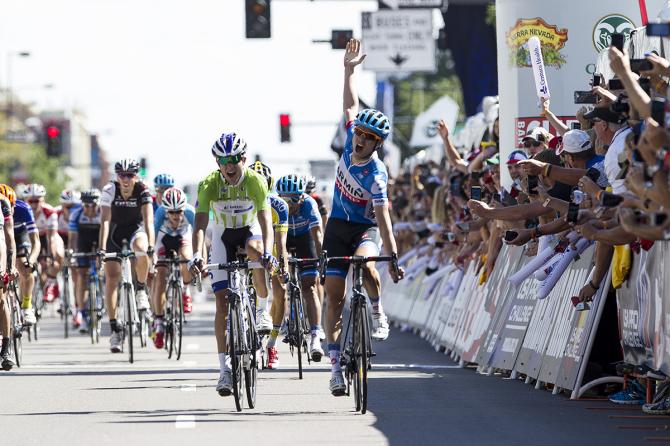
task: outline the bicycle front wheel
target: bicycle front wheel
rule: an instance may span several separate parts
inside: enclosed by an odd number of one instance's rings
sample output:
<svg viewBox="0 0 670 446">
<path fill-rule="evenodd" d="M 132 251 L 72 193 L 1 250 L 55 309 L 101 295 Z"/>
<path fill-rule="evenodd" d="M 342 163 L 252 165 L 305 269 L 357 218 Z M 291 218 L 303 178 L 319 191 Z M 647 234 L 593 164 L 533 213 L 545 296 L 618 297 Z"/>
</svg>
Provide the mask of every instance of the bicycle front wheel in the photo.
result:
<svg viewBox="0 0 670 446">
<path fill-rule="evenodd" d="M 99 323 L 97 315 L 96 306 L 97 298 L 98 300 L 96 282 L 93 280 L 89 280 L 88 293 L 88 302 L 89 324 L 89 333 L 91 340 L 92 344 L 96 344 L 99 340 L 97 336 L 98 336 L 98 323 Z"/>
<path fill-rule="evenodd" d="M 357 410 L 360 410 L 362 414 L 366 414 L 367 408 L 368 384 L 367 375 L 369 367 L 369 346 L 367 341 L 369 338 L 369 322 L 367 312 L 367 307 L 363 304 L 359 304 L 357 314 L 357 323 L 356 344 L 354 344 L 356 363 L 356 371 L 355 375 L 358 392 Z"/>
<path fill-rule="evenodd" d="M 63 281 L 62 303 L 62 307 L 64 326 L 64 338 L 69 338 L 69 330 L 70 316 L 72 313 L 70 308 L 69 289 L 69 283 L 68 276 L 64 274 Z"/>
<path fill-rule="evenodd" d="M 182 349 L 183 323 L 184 323 L 183 300 L 183 291 L 181 287 L 177 287 L 175 290 L 175 307 L 173 307 L 174 323 L 174 327 L 173 331 L 176 360 L 180 360 Z"/>
<path fill-rule="evenodd" d="M 231 366 L 233 393 L 236 409 L 240 413 L 242 410 L 243 386 L 242 382 L 243 378 L 241 358 L 242 343 L 240 341 L 240 335 L 242 328 L 241 319 L 239 310 L 236 305 L 229 313 L 229 330 L 228 334 L 229 354 L 231 361 Z"/>
<path fill-rule="evenodd" d="M 125 314 L 126 320 L 124 326 L 124 332 L 128 339 L 129 364 L 134 362 L 134 353 L 133 338 L 134 324 L 132 312 L 132 304 L 131 299 L 135 299 L 131 292 L 129 284 L 124 284 L 123 288 L 125 296 Z"/>
<path fill-rule="evenodd" d="M 294 289 L 291 294 L 290 301 L 291 319 L 294 321 L 291 325 L 294 331 L 293 335 L 295 342 L 295 349 L 297 353 L 298 365 L 299 379 L 303 379 L 303 370 L 302 359 L 304 336 L 299 306 L 299 298 L 298 292 Z"/>
<path fill-rule="evenodd" d="M 20 311 L 18 301 L 14 297 L 10 296 L 10 302 L 12 306 L 12 315 L 11 319 L 12 327 L 12 345 L 14 353 L 15 360 L 17 367 L 21 367 L 22 361 L 22 332 L 23 328 L 20 316 Z"/>
<path fill-rule="evenodd" d="M 256 402 L 256 397 L 258 365 L 259 338 L 253 323 L 254 319 L 253 319 L 250 307 L 246 307 L 246 312 L 247 326 L 246 333 L 247 345 L 250 350 L 248 354 L 250 357 L 249 366 L 245 367 L 244 374 L 245 387 L 247 396 L 248 407 L 252 409 L 255 408 Z"/>
</svg>

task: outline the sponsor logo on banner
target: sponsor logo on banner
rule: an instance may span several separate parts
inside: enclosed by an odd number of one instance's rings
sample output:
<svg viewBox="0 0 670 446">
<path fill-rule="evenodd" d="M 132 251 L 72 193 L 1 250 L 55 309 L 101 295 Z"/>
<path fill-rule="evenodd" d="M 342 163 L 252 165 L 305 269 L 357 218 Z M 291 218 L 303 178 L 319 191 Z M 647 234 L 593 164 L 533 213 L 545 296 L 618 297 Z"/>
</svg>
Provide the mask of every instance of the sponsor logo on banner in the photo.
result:
<svg viewBox="0 0 670 446">
<path fill-rule="evenodd" d="M 517 117 L 515 120 L 515 148 L 523 148 L 522 139 L 526 136 L 527 132 L 539 126 L 543 127 L 550 132 L 553 136 L 557 136 L 558 134 L 557 130 L 544 118 L 540 117 Z M 572 123 L 579 121 L 573 116 L 561 116 L 557 118 L 564 122 L 570 127 Z"/>
<path fill-rule="evenodd" d="M 509 59 L 510 65 L 520 67 L 531 67 L 531 56 L 527 44 L 528 40 L 532 37 L 536 37 L 540 40 L 542 56 L 544 61 L 545 66 L 550 66 L 555 68 L 559 68 L 567 62 L 565 55 L 559 50 L 563 49 L 568 39 L 568 29 L 560 29 L 555 25 L 550 25 L 540 17 L 531 19 L 519 19 L 515 24 L 506 34 L 506 41 L 510 51 Z"/>
<path fill-rule="evenodd" d="M 626 16 L 619 14 L 610 14 L 600 19 L 594 27 L 593 34 L 593 43 L 596 50 L 600 52 L 609 47 L 611 43 L 611 37 L 613 33 L 624 34 L 627 39 L 630 38 L 630 34 L 635 28 L 635 24 Z"/>
</svg>

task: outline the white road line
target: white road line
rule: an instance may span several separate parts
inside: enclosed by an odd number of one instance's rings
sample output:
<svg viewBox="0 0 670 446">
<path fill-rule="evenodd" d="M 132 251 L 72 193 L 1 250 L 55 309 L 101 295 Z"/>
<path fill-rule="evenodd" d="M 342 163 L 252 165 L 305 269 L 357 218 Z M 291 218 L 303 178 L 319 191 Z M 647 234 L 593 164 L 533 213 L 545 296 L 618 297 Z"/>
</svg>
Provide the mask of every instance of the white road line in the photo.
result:
<svg viewBox="0 0 670 446">
<path fill-rule="evenodd" d="M 197 361 L 196 361 L 190 360 L 192 361 L 185 361 L 183 362 L 183 366 L 188 368 L 193 367 L 194 367 L 198 364 Z"/>
<path fill-rule="evenodd" d="M 196 384 L 183 384 L 181 387 L 181 391 L 184 392 L 194 392 L 198 389 L 197 388 Z"/>
<path fill-rule="evenodd" d="M 180 429 L 192 429 L 196 427 L 195 415 L 177 415 L 175 423 L 175 428 Z"/>
<path fill-rule="evenodd" d="M 196 343 L 186 344 L 186 350 L 198 350 L 200 349 L 200 345 Z"/>
</svg>

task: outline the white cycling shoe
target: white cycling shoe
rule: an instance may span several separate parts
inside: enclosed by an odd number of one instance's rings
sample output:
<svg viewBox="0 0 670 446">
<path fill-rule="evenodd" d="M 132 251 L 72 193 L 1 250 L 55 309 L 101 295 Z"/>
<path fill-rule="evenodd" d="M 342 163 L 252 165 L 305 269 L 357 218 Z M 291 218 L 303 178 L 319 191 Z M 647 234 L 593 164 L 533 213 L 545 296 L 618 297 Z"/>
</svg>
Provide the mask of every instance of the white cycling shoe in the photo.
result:
<svg viewBox="0 0 670 446">
<path fill-rule="evenodd" d="M 110 338 L 110 351 L 113 353 L 121 353 L 122 351 L 122 342 L 121 333 L 119 332 L 112 332 Z"/>
<path fill-rule="evenodd" d="M 383 341 L 388 339 L 389 333 L 389 325 L 387 316 L 383 312 L 378 314 L 373 314 L 372 317 L 373 324 L 373 328 L 371 336 L 373 340 L 379 341 Z"/>
<path fill-rule="evenodd" d="M 35 325 L 37 321 L 34 308 L 29 308 L 27 309 L 23 309 L 24 319 L 24 323 L 26 326 L 30 326 Z"/>
<path fill-rule="evenodd" d="M 310 354 L 312 361 L 316 362 L 320 362 L 324 354 L 323 348 L 322 350 L 320 339 L 318 335 L 315 336 L 311 336 L 309 343 L 309 348 Z"/>
<path fill-rule="evenodd" d="M 340 372 L 333 372 L 332 375 L 329 386 L 330 391 L 333 396 L 344 396 L 346 393 L 346 383 L 344 379 L 343 372 L 339 371 Z"/>
<path fill-rule="evenodd" d="M 143 288 L 143 290 L 138 290 L 136 293 L 137 310 L 148 310 L 150 307 L 150 305 L 147 293 Z"/>
<path fill-rule="evenodd" d="M 270 333 L 273 327 L 272 318 L 267 310 L 258 310 L 256 316 L 256 328 L 259 333 L 264 334 Z"/>
<path fill-rule="evenodd" d="M 231 396 L 233 388 L 232 378 L 232 374 L 230 370 L 225 370 L 221 374 L 217 384 L 216 389 L 220 396 Z"/>
</svg>

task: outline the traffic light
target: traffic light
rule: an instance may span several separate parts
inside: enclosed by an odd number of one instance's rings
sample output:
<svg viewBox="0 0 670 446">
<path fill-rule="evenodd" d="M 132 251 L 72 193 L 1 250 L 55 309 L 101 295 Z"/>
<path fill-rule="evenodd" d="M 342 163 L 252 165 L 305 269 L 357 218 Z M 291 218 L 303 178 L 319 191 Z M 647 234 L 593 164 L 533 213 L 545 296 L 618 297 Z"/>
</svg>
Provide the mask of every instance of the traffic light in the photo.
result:
<svg viewBox="0 0 670 446">
<path fill-rule="evenodd" d="M 280 122 L 280 142 L 284 143 L 291 142 L 291 137 L 290 133 L 291 121 L 289 114 L 280 114 L 279 120 Z"/>
<path fill-rule="evenodd" d="M 246 6 L 246 38 L 271 38 L 271 32 L 270 0 L 245 0 Z"/>
<path fill-rule="evenodd" d="M 45 131 L 46 151 L 48 156 L 53 157 L 57 157 L 63 155 L 62 138 L 62 130 L 57 124 L 51 123 L 45 127 Z"/>
<path fill-rule="evenodd" d="M 145 157 L 141 157 L 139 161 L 140 165 L 140 167 L 139 174 L 141 178 L 146 178 L 147 170 L 147 160 Z"/>
<path fill-rule="evenodd" d="M 347 44 L 349 40 L 353 38 L 353 30 L 332 30 L 331 39 L 331 45 L 332 49 L 340 50 L 345 49 Z"/>
</svg>

